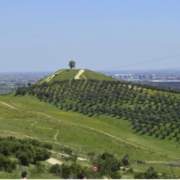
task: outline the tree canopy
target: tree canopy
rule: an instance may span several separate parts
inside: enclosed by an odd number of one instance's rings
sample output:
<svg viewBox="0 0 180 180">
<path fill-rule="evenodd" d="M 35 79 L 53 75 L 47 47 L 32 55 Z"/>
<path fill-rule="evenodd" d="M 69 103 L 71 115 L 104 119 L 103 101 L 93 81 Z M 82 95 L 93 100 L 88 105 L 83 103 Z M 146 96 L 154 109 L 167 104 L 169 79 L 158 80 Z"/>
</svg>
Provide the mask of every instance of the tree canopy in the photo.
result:
<svg viewBox="0 0 180 180">
<path fill-rule="evenodd" d="M 76 64 L 77 63 L 73 60 L 70 60 L 69 63 L 70 70 L 71 69 L 75 68 Z"/>
</svg>

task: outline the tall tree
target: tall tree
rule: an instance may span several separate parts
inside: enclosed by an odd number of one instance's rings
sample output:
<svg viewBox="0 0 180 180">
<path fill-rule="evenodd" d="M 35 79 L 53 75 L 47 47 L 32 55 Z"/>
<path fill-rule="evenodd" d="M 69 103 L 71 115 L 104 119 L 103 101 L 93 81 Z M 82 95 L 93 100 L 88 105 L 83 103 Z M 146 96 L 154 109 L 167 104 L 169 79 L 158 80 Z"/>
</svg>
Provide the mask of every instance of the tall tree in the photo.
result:
<svg viewBox="0 0 180 180">
<path fill-rule="evenodd" d="M 76 64 L 77 63 L 73 60 L 71 60 L 70 62 L 69 60 L 69 65 L 70 69 L 71 69 L 75 68 Z"/>
</svg>

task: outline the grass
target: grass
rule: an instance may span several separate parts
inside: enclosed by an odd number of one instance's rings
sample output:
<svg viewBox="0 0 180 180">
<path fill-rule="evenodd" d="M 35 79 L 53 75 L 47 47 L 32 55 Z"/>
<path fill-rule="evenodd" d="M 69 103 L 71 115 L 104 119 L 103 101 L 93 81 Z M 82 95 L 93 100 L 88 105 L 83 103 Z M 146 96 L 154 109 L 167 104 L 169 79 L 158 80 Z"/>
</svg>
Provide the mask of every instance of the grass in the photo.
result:
<svg viewBox="0 0 180 180">
<path fill-rule="evenodd" d="M 51 75 L 50 75 L 39 81 L 39 83 L 45 83 L 43 82 L 50 83 L 56 81 L 71 80 L 75 79 L 74 78 L 78 73 L 80 69 L 62 69 L 58 71 Z M 84 73 L 80 76 L 80 79 L 86 79 L 103 80 L 113 80 L 113 78 L 109 76 L 104 75 L 104 74 L 92 71 L 86 69 Z"/>
<path fill-rule="evenodd" d="M 85 70 L 84 74 L 82 75 L 87 79 L 102 80 L 107 80 L 111 81 L 114 80 L 112 77 L 105 75 L 102 73 L 96 72 L 89 70 Z"/>
<path fill-rule="evenodd" d="M 11 106 L 0 103 L 0 132 L 1 136 L 15 136 L 20 138 L 27 137 L 35 138 L 41 141 L 46 141 L 52 143 L 57 151 L 59 150 L 62 145 L 72 148 L 82 156 L 90 152 L 100 153 L 105 151 L 115 154 L 120 158 L 125 154 L 129 154 L 131 160 L 134 168 L 139 169 L 146 168 L 148 165 L 142 167 L 133 162 L 137 160 L 152 161 L 157 161 L 156 165 L 160 171 L 168 171 L 170 167 L 166 166 L 158 165 L 158 161 L 176 161 L 180 156 L 180 150 L 179 152 L 180 145 L 172 141 L 166 140 L 159 140 L 152 137 L 139 135 L 133 132 L 128 121 L 121 119 L 117 119 L 105 116 L 95 117 L 88 117 L 78 113 L 61 111 L 52 105 L 40 101 L 34 97 L 28 96 L 20 97 L 16 97 L 12 95 L 7 95 L 3 96 L 0 96 L 0 102 L 3 102 Z M 175 168 L 175 173 L 180 176 L 180 169 Z M 0 177 L 4 177 L 2 173 L 0 173 Z"/>
<path fill-rule="evenodd" d="M 68 69 L 64 69 L 60 70 L 51 75 L 50 75 L 39 81 L 41 83 L 45 83 L 43 82 L 49 83 L 55 81 L 64 80 L 68 80 L 66 79 L 70 80 L 74 79 L 75 75 L 77 74 L 79 70 L 77 69 L 70 69 L 72 70 Z"/>
</svg>

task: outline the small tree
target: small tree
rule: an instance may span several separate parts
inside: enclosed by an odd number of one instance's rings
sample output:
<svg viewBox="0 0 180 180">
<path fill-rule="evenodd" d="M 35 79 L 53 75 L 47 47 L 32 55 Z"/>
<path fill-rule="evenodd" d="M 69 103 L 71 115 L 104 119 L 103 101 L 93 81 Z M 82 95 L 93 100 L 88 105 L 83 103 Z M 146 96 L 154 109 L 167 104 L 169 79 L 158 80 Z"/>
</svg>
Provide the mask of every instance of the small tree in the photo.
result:
<svg viewBox="0 0 180 180">
<path fill-rule="evenodd" d="M 18 159 L 21 165 L 27 166 L 31 163 L 32 159 L 31 155 L 29 153 L 25 152 L 23 152 L 19 151 L 16 156 Z"/>
<path fill-rule="evenodd" d="M 149 167 L 145 173 L 144 172 L 145 176 L 144 178 L 147 179 L 157 179 L 158 178 L 158 174 L 154 168 L 152 167 L 150 167 L 150 169 Z"/>
<path fill-rule="evenodd" d="M 75 68 L 76 64 L 76 62 L 72 60 L 70 62 L 69 60 L 69 65 L 70 69 L 71 69 Z"/>
<path fill-rule="evenodd" d="M 144 173 L 139 173 L 135 174 L 135 177 L 133 178 L 138 179 L 158 179 L 159 178 L 158 174 L 154 168 L 152 167 L 148 168 Z"/>
<path fill-rule="evenodd" d="M 129 164 L 129 156 L 127 155 L 125 155 L 122 159 L 121 161 L 123 165 L 124 166 L 128 166 Z"/>
<path fill-rule="evenodd" d="M 103 176 L 103 175 L 112 177 L 115 173 L 117 178 L 117 174 L 116 174 L 120 168 L 120 164 L 119 162 L 114 155 L 107 153 L 103 153 L 103 154 L 96 156 L 98 157 L 94 160 L 93 164 L 98 168 L 98 172 Z M 120 176 L 119 177 L 120 179 Z"/>
<path fill-rule="evenodd" d="M 50 169 L 50 173 L 55 174 L 55 175 L 60 176 L 61 174 L 61 166 L 57 164 L 53 165 L 52 165 Z"/>
<path fill-rule="evenodd" d="M 25 179 L 27 178 L 27 172 L 25 171 L 23 171 L 21 175 L 22 178 Z"/>
</svg>

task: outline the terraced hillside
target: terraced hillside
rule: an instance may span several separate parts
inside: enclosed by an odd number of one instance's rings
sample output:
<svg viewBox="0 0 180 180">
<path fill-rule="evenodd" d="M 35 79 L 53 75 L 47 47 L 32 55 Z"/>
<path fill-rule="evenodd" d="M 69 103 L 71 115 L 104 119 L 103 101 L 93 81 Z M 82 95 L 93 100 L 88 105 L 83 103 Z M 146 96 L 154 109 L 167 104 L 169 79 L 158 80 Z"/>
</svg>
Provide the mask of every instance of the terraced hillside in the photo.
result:
<svg viewBox="0 0 180 180">
<path fill-rule="evenodd" d="M 74 80 L 70 81 L 56 81 L 50 84 L 45 83 L 40 85 L 38 84 L 26 89 L 24 93 L 36 96 L 41 100 L 45 101 L 55 105 L 60 109 L 67 111 L 73 111 L 82 113 L 89 116 L 103 115 L 107 115 L 119 119 L 124 119 L 128 120 L 131 124 L 132 129 L 136 132 L 140 134 L 146 134 L 154 137 L 160 139 L 166 139 L 178 142 L 180 142 L 180 96 L 178 93 L 174 93 L 166 91 L 162 91 L 151 88 L 144 88 L 146 87 L 131 84 L 117 81 L 108 81 L 86 80 Z"/>
<path fill-rule="evenodd" d="M 36 98 L 31 96 L 9 96 L 0 96 L 0 132 L 1 136 L 14 136 L 18 138 L 31 138 L 39 140 L 41 142 L 47 142 L 52 144 L 55 152 L 61 152 L 62 147 L 68 147 L 74 150 L 80 156 L 86 158 L 88 153 L 95 152 L 95 153 L 108 152 L 115 154 L 116 156 L 120 158 L 127 154 L 129 155 L 132 166 L 135 172 L 141 172 L 153 165 L 159 172 L 172 174 L 172 170 L 176 176 L 180 176 L 179 166 L 178 168 L 180 152 L 179 150 L 180 145 L 172 141 L 156 139 L 150 136 L 135 134 L 131 128 L 130 122 L 123 119 L 109 117 L 101 114 L 99 117 L 88 117 L 79 113 L 61 111 L 54 106 L 47 103 L 41 102 Z M 31 178 L 54 178 L 45 172 L 41 174 L 32 171 Z M 5 174 L 0 171 L 0 177 L 9 178 L 19 177 L 17 172 L 10 174 Z M 138 164 L 137 161 L 143 161 L 143 164 Z M 134 177 L 130 175 L 124 177 L 126 178 Z M 169 166 L 169 164 L 175 164 L 173 167 Z M 54 153 L 53 157 L 59 158 Z"/>
</svg>

